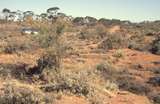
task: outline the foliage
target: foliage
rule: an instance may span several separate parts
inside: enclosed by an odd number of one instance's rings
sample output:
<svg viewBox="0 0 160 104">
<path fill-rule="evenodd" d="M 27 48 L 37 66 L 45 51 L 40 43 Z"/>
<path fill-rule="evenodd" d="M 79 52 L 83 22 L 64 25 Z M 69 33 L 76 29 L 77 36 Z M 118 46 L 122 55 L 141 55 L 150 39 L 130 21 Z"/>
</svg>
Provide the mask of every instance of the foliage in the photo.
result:
<svg viewBox="0 0 160 104">
<path fill-rule="evenodd" d="M 47 51 L 37 60 L 38 66 L 37 65 L 37 70 L 39 70 L 39 73 L 42 73 L 43 70 L 47 68 L 48 70 L 48 68 L 53 70 L 54 68 L 57 72 L 60 67 L 61 60 L 61 56 L 58 55 L 56 51 L 56 49 L 55 51 L 52 47 L 52 49 L 45 50 Z"/>
<path fill-rule="evenodd" d="M 17 44 L 17 40 L 9 40 L 8 42 L 7 40 L 7 45 L 4 45 L 2 50 L 4 51 L 2 52 L 9 53 L 10 54 L 19 52 L 20 51 L 25 51 L 33 49 L 33 48 L 36 49 L 37 45 L 36 47 L 36 43 L 35 45 L 32 41 L 24 40 L 26 41 L 21 41 L 20 43 L 20 40 Z"/>
<path fill-rule="evenodd" d="M 64 43 L 63 38 L 62 38 L 65 27 L 65 23 L 62 21 L 58 21 L 54 24 L 51 24 L 40 26 L 41 27 L 40 31 L 41 29 L 41 35 L 34 37 L 37 39 L 35 40 L 39 42 L 39 43 L 42 48 L 45 48 L 46 52 L 43 53 L 37 62 L 38 64 L 37 68 L 39 68 L 40 72 L 46 68 L 52 68 L 56 70 L 57 72 L 58 70 L 59 69 L 61 64 L 61 60 L 65 53 L 68 47 L 67 44 Z"/>
<path fill-rule="evenodd" d="M 76 17 L 75 19 L 74 17 L 73 23 L 75 23 L 77 25 L 84 25 L 85 23 L 84 22 L 84 18 L 82 17 Z"/>
<path fill-rule="evenodd" d="M 116 50 L 113 56 L 117 58 L 121 58 L 124 57 L 124 54 L 122 50 L 118 49 L 119 50 Z"/>
<path fill-rule="evenodd" d="M 157 38 L 157 39 L 153 41 L 151 52 L 155 54 L 160 55 L 160 37 Z"/>
<path fill-rule="evenodd" d="M 153 104 L 159 104 L 160 102 L 160 93 L 151 93 L 149 96 L 149 97 L 153 102 Z"/>
<path fill-rule="evenodd" d="M 0 100 L 1 104 L 45 104 L 43 103 L 51 104 L 51 100 L 47 99 L 44 94 L 43 92 L 38 89 L 35 89 L 28 85 L 19 84 L 16 82 L 11 82 L 11 81 L 7 83 L 6 84 L 4 87 L 3 93 L 0 94 L 1 96 L 0 95 Z"/>
<path fill-rule="evenodd" d="M 93 26 L 89 26 L 82 28 L 80 34 L 78 34 L 79 38 L 82 39 L 92 40 L 96 41 L 97 40 L 101 40 L 106 37 L 108 33 L 107 34 L 106 28 L 102 25 L 97 25 Z"/>
<path fill-rule="evenodd" d="M 101 42 L 101 44 L 99 46 L 99 48 L 106 50 L 114 49 L 127 48 L 128 46 L 128 41 L 126 37 L 124 36 L 126 35 L 120 34 L 111 34 L 106 37 L 108 38 Z"/>
</svg>

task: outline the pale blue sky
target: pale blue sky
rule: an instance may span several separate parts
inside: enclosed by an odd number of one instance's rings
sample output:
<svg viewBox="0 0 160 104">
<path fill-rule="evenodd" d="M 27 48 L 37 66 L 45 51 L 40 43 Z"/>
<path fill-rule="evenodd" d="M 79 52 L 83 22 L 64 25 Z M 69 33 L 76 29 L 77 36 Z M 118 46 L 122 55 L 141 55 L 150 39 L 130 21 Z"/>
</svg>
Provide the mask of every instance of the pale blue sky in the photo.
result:
<svg viewBox="0 0 160 104">
<path fill-rule="evenodd" d="M 12 10 L 17 10 L 17 9 L 25 11 L 27 10 L 31 10 L 36 12 L 37 13 L 44 12 L 50 7 L 52 7 L 57 6 L 61 8 L 61 11 L 69 15 L 76 16 L 92 16 L 98 18 L 104 17 L 110 19 L 114 18 L 118 19 L 135 21 L 154 20 L 160 20 L 160 0 L 0 0 L 0 7 L 1 11 L 3 8 L 8 8 Z"/>
</svg>

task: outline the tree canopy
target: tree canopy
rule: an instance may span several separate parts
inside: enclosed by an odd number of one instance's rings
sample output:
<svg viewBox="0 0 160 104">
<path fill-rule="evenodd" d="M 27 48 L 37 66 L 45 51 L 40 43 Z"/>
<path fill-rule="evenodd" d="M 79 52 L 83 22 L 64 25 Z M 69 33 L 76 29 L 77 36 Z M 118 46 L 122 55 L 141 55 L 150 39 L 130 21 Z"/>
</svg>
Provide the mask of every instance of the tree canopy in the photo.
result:
<svg viewBox="0 0 160 104">
<path fill-rule="evenodd" d="M 1 11 L 4 13 L 10 13 L 10 10 L 6 8 L 5 8 Z"/>
<path fill-rule="evenodd" d="M 53 7 L 48 9 L 47 8 L 47 13 L 55 13 L 59 10 L 61 9 L 58 7 Z"/>
</svg>

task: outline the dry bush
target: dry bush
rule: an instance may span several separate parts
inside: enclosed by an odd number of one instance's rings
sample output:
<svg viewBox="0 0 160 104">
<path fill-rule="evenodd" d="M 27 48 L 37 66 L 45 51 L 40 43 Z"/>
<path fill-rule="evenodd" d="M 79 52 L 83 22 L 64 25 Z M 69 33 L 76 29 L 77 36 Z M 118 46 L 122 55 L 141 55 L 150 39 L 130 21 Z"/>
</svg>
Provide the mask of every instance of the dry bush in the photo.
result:
<svg viewBox="0 0 160 104">
<path fill-rule="evenodd" d="M 37 88 L 33 88 L 32 86 L 24 84 L 20 84 L 19 82 L 15 81 L 7 81 L 7 83 L 5 83 L 3 89 L 0 91 L 2 91 L 0 95 L 0 103 L 3 104 L 44 104 L 48 103 L 46 104 L 51 104 L 52 101 L 46 97 L 44 93 Z"/>
<path fill-rule="evenodd" d="M 53 69 L 57 71 L 58 71 L 58 70 L 60 67 L 62 55 L 61 57 L 62 54 L 56 52 L 58 51 L 52 48 L 47 50 L 46 51 L 37 61 L 37 65 L 39 65 L 37 67 L 40 73 L 43 73 L 41 72 L 45 69 L 52 69 L 53 71 Z"/>
<path fill-rule="evenodd" d="M 102 73 L 102 74 L 105 78 L 105 79 L 113 81 L 115 81 L 116 77 L 115 77 L 117 73 L 118 73 L 116 69 L 112 64 L 113 63 L 107 62 L 103 62 L 99 64 L 98 64 L 96 69 Z"/>
<path fill-rule="evenodd" d="M 80 34 L 78 34 L 78 37 L 81 39 L 85 39 L 92 40 L 96 41 L 94 40 L 99 40 L 105 37 L 107 33 L 105 26 L 101 25 L 95 25 L 97 26 L 92 26 L 84 27 L 82 28 Z"/>
<path fill-rule="evenodd" d="M 72 22 L 76 25 L 84 25 L 85 23 L 85 21 L 83 17 L 76 17 Z"/>
<path fill-rule="evenodd" d="M 40 30 L 40 34 L 32 37 L 33 39 L 39 43 L 42 48 L 47 48 L 51 46 L 55 45 L 59 43 L 60 44 L 61 42 L 60 41 L 64 32 L 68 30 L 66 29 L 68 29 L 70 25 L 69 23 L 62 20 L 55 20 L 57 21 L 53 24 L 48 23 L 50 22 L 38 22 L 32 27 L 37 28 Z"/>
<path fill-rule="evenodd" d="M 46 77 L 48 77 L 50 74 L 50 77 L 53 77 L 51 78 L 47 78 L 51 81 L 47 81 L 52 83 L 45 85 L 41 87 L 44 91 L 49 92 L 53 91 L 58 92 L 63 91 L 61 92 L 65 91 L 72 92 L 70 93 L 81 95 L 86 96 L 90 93 L 91 87 L 89 84 L 89 82 L 87 80 L 86 75 L 85 77 L 83 73 L 69 73 L 62 72 L 58 73 L 48 73 Z M 55 76 L 52 76 L 53 75 Z"/>
<path fill-rule="evenodd" d="M 39 67 L 30 65 L 31 64 L 21 63 L 18 63 L 14 64 L 1 64 L 0 67 L 0 77 L 5 78 L 10 77 L 15 78 L 21 80 L 27 80 L 28 82 L 28 79 L 34 79 L 34 75 L 35 76 L 39 77 L 39 74 L 41 74 L 40 69 Z"/>
<path fill-rule="evenodd" d="M 124 52 L 122 50 L 118 49 L 119 50 L 116 50 L 114 54 L 112 55 L 117 58 L 121 58 L 124 57 Z"/>
<path fill-rule="evenodd" d="M 99 95 L 101 94 L 95 93 L 93 94 L 95 95 L 93 95 L 89 98 L 88 99 L 91 104 L 105 104 L 107 103 L 103 101 L 105 100 L 104 96 Z"/>
<path fill-rule="evenodd" d="M 112 93 L 113 92 L 118 90 L 118 86 L 113 82 L 109 81 L 105 82 L 106 81 L 102 82 L 104 80 L 99 73 L 95 70 L 85 70 L 78 72 L 73 72 L 75 71 L 69 72 L 71 71 L 60 70 L 62 71 L 58 73 L 54 72 L 50 73 L 49 71 L 44 74 L 42 78 L 49 83 L 41 86 L 41 89 L 47 92 L 67 92 L 78 95 L 85 96 L 91 103 L 96 102 L 101 102 L 99 101 L 94 99 L 98 96 L 95 95 L 103 94 L 106 90 Z M 96 83 L 97 79 L 98 81 L 100 77 L 101 81 L 101 83 L 99 84 Z M 104 101 L 100 101 L 102 102 Z"/>
<path fill-rule="evenodd" d="M 155 54 L 160 55 L 160 37 L 157 38 L 157 39 L 153 41 L 152 46 L 151 52 Z"/>
<path fill-rule="evenodd" d="M 40 26 L 41 34 L 42 35 L 36 36 L 36 39 L 39 43 L 42 48 L 45 48 L 46 52 L 43 54 L 42 55 L 37 62 L 38 66 L 36 67 L 39 68 L 41 74 L 42 70 L 43 70 L 48 67 L 49 68 L 53 68 L 53 66 L 56 71 L 59 69 L 60 69 L 61 61 L 61 60 L 65 53 L 68 48 L 67 44 L 65 44 L 63 39 L 62 37 L 65 30 L 66 24 L 62 21 L 57 21 L 56 23 L 52 24 L 45 24 L 44 26 Z"/>
<path fill-rule="evenodd" d="M 152 47 L 151 43 L 149 42 L 144 41 L 146 40 L 145 37 L 146 39 L 145 35 L 141 35 L 141 33 L 137 33 L 139 34 L 133 35 L 130 37 L 130 42 L 128 48 L 137 50 L 142 51 L 149 51 Z"/>
<path fill-rule="evenodd" d="M 160 74 L 160 67 L 156 68 L 151 69 L 151 71 L 155 74 Z"/>
<path fill-rule="evenodd" d="M 135 77 L 132 77 L 128 71 L 125 70 L 127 69 L 117 69 L 114 67 L 113 66 L 111 63 L 102 63 L 97 66 L 97 70 L 101 72 L 102 76 L 107 80 L 111 80 L 109 81 L 116 83 L 116 86 L 117 84 L 119 89 L 120 89 L 129 91 L 137 94 L 141 94 L 143 95 L 148 94 L 149 91 L 150 93 L 150 88 L 147 84 L 138 82 L 133 78 Z M 114 87 L 114 84 L 113 85 Z"/>
<path fill-rule="evenodd" d="M 14 78 L 21 79 L 25 79 L 28 67 L 30 66 L 24 63 L 19 63 L 17 64 L 1 64 L 0 67 L 0 76 L 2 77 L 6 77 L 10 76 Z"/>
<path fill-rule="evenodd" d="M 152 99 L 153 104 L 160 104 L 160 93 L 158 93 L 152 92 L 154 93 L 151 93 L 148 95 L 150 99 L 151 101 Z"/>
<path fill-rule="evenodd" d="M 159 42 L 155 42 L 159 39 L 157 37 L 158 33 L 158 30 L 160 30 L 156 27 L 157 23 L 152 22 L 150 23 L 142 23 L 131 26 L 131 28 L 126 27 L 126 28 L 131 35 L 130 39 L 129 48 L 134 49 L 141 51 L 148 51 L 153 53 L 156 54 L 158 47 L 157 43 Z M 148 39 L 146 42 L 146 38 L 151 38 L 148 42 Z M 156 39 L 155 41 L 152 39 Z"/>
<path fill-rule="evenodd" d="M 116 34 L 118 33 L 114 34 L 107 35 L 107 37 L 103 42 L 102 40 L 101 45 L 100 43 L 98 47 L 101 49 L 107 50 L 114 49 L 127 48 L 128 46 L 128 41 L 126 37 L 124 36 L 126 35 L 120 34 Z"/>
<path fill-rule="evenodd" d="M 121 78 L 117 81 L 119 85 L 119 87 L 120 89 L 129 91 L 133 93 L 142 95 L 146 95 L 151 91 L 149 86 L 148 85 L 144 83 L 136 82 L 136 81 L 132 79 L 126 78 L 122 77 L 124 78 Z"/>
<path fill-rule="evenodd" d="M 155 86 L 160 86 L 160 77 L 157 76 L 156 78 L 156 76 L 154 77 L 149 78 L 148 83 L 149 83 Z"/>
<path fill-rule="evenodd" d="M 2 48 L 3 52 L 8 53 L 10 54 L 19 52 L 20 51 L 29 51 L 33 49 L 36 49 L 37 48 L 36 44 L 31 41 L 27 40 L 23 41 L 13 40 L 8 40 L 6 45 L 4 47 L 3 45 L 3 50 Z"/>
</svg>

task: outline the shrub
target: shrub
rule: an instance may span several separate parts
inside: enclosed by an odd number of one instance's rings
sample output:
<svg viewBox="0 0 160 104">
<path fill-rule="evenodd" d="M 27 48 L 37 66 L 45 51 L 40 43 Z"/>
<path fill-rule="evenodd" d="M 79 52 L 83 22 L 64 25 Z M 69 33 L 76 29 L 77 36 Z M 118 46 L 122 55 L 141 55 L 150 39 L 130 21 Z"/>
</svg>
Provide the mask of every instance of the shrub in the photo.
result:
<svg viewBox="0 0 160 104">
<path fill-rule="evenodd" d="M 111 65 L 113 64 L 106 63 L 102 63 L 97 66 L 97 70 L 101 71 L 101 73 L 103 76 L 107 81 L 109 80 L 112 82 L 109 85 L 109 86 L 112 90 L 112 87 L 116 89 L 120 88 L 118 89 L 120 89 L 129 91 L 137 94 L 141 94 L 143 95 L 148 93 L 149 91 L 150 93 L 150 87 L 146 84 L 138 82 L 130 75 L 128 74 L 130 74 L 127 70 L 126 72 L 126 68 L 125 70 L 116 69 L 116 68 Z M 113 81 L 113 85 L 112 83 Z"/>
<path fill-rule="evenodd" d="M 7 45 L 3 47 L 3 51 L 6 53 L 12 54 L 13 53 L 17 53 L 19 51 L 23 51 L 30 50 L 34 48 L 35 50 L 36 46 L 33 42 L 32 44 L 32 41 L 24 40 L 26 41 L 20 42 L 16 42 L 19 40 L 9 40 L 7 43 Z"/>
<path fill-rule="evenodd" d="M 102 74 L 105 78 L 106 79 L 113 81 L 115 81 L 115 76 L 117 73 L 117 71 L 115 67 L 113 67 L 113 65 L 111 63 L 107 62 L 103 62 L 99 64 L 98 64 L 96 69 L 102 73 Z"/>
<path fill-rule="evenodd" d="M 148 83 L 153 84 L 155 86 L 160 86 L 160 77 L 153 77 L 149 78 L 149 79 Z"/>
<path fill-rule="evenodd" d="M 63 91 L 61 92 L 66 91 L 68 91 L 75 94 L 86 96 L 90 93 L 91 87 L 88 83 L 86 76 L 85 76 L 81 73 L 68 73 L 61 72 L 57 73 L 55 73 L 51 74 L 55 76 L 53 77 L 52 78 L 52 82 L 49 84 L 43 86 L 40 88 L 47 92 L 55 91 L 58 92 Z"/>
<path fill-rule="evenodd" d="M 149 97 L 154 103 L 155 104 L 160 104 L 160 93 L 153 93 L 149 95 Z"/>
<path fill-rule="evenodd" d="M 5 77 L 11 76 L 12 77 L 20 79 L 24 79 L 26 76 L 27 68 L 30 66 L 24 63 L 18 63 L 16 64 L 1 64 L 0 67 L 0 76 Z"/>
<path fill-rule="evenodd" d="M 109 80 L 108 79 L 105 86 L 107 90 L 112 91 L 117 91 L 117 89 L 119 89 L 118 85 L 114 82 Z"/>
<path fill-rule="evenodd" d="M 59 67 L 60 69 L 61 57 L 62 56 L 58 56 L 60 55 L 56 52 L 57 50 L 54 51 L 53 47 L 52 49 L 49 49 L 45 51 L 47 52 L 43 54 L 37 61 L 38 65 L 38 69 L 41 74 L 42 72 L 45 68 L 54 69 L 55 69 L 57 72 Z"/>
<path fill-rule="evenodd" d="M 129 91 L 133 93 L 138 94 L 145 95 L 150 92 L 150 89 L 148 85 L 143 83 L 137 82 L 131 78 L 123 77 L 121 79 L 120 77 L 117 81 L 118 84 L 120 89 Z"/>
<path fill-rule="evenodd" d="M 154 41 L 153 42 L 151 52 L 155 54 L 160 55 L 160 37 L 157 37 L 159 38 Z"/>
<path fill-rule="evenodd" d="M 121 34 L 110 34 L 112 35 L 108 35 L 107 37 L 108 38 L 101 42 L 101 43 L 98 47 L 105 50 L 115 49 L 126 48 L 128 47 L 128 40 Z"/>
<path fill-rule="evenodd" d="M 36 37 L 43 48 L 45 48 L 46 52 L 43 54 L 42 55 L 37 61 L 37 66 L 36 66 L 39 71 L 39 73 L 43 73 L 42 72 L 45 68 L 49 68 L 57 70 L 59 69 L 61 64 L 61 60 L 64 55 L 65 51 L 66 53 L 67 47 L 62 40 L 62 37 L 61 37 L 65 28 L 65 24 L 63 22 L 57 21 L 56 23 L 52 24 L 47 24 L 49 25 L 44 28 L 46 29 L 41 29 L 42 36 L 40 36 Z"/>
<path fill-rule="evenodd" d="M 104 104 L 102 103 L 104 99 L 99 96 L 104 94 L 104 92 L 108 93 L 108 94 L 112 94 L 113 93 L 112 92 L 116 92 L 118 90 L 118 86 L 113 82 L 108 80 L 109 81 L 105 82 L 98 72 L 95 70 L 90 70 L 84 71 L 84 70 L 79 72 L 75 71 L 69 72 L 71 71 L 62 70 L 61 72 L 57 73 L 47 73 L 46 76 L 42 76 L 44 77 L 48 77 L 43 79 L 45 79 L 50 80 L 48 84 L 44 85 L 43 84 L 40 88 L 44 91 L 49 92 L 58 92 L 69 93 L 78 95 L 86 97 L 91 103 L 96 104 Z M 101 81 L 101 82 L 97 84 L 95 81 L 97 82 L 97 78 L 99 80 L 100 77 Z M 101 96 L 103 97 L 105 96 Z"/>
<path fill-rule="evenodd" d="M 155 74 L 160 74 L 160 68 L 156 68 L 153 70 Z"/>
<path fill-rule="evenodd" d="M 106 102 L 104 102 L 104 98 L 105 100 L 104 96 L 100 96 L 99 94 L 95 94 L 90 98 L 87 99 L 92 103 L 90 104 L 106 104 Z"/>
<path fill-rule="evenodd" d="M 97 21 L 101 24 L 103 24 L 103 25 L 108 27 L 112 25 L 112 21 L 108 19 L 102 18 Z"/>
<path fill-rule="evenodd" d="M 1 104 L 45 104 L 43 103 L 51 104 L 51 100 L 47 99 L 44 94 L 45 93 L 43 93 L 39 90 L 32 87 L 28 85 L 25 85 L 24 83 L 24 85 L 17 82 L 10 82 L 12 81 L 9 82 L 5 84 L 1 94 L 0 99 Z"/>
<path fill-rule="evenodd" d="M 90 26 L 84 27 L 82 28 L 80 33 L 78 35 L 80 39 L 94 40 L 94 41 L 103 39 L 107 34 L 106 27 L 102 25 L 96 25 L 94 26 Z"/>
<path fill-rule="evenodd" d="M 44 48 L 48 48 L 49 47 L 53 44 L 54 44 L 54 37 L 50 36 L 52 35 L 46 34 L 45 35 L 41 35 L 37 37 L 35 37 L 36 41 L 38 41 L 38 42 L 40 46 L 40 47 Z"/>
<path fill-rule="evenodd" d="M 124 57 L 124 54 L 122 50 L 118 49 L 118 51 L 117 49 L 113 56 L 117 58 L 121 58 Z"/>
<path fill-rule="evenodd" d="M 87 22 L 87 25 L 91 25 L 91 26 L 96 24 L 97 20 L 96 18 L 88 16 L 85 17 L 85 18 Z"/>
<path fill-rule="evenodd" d="M 152 68 L 148 68 L 147 70 L 153 72 L 151 73 L 155 74 L 159 75 L 160 73 L 160 67 L 150 67 Z M 153 62 L 154 64 L 158 62 Z M 158 63 L 159 65 L 159 62 Z"/>
<path fill-rule="evenodd" d="M 74 24 L 79 25 L 84 25 L 85 23 L 84 18 L 82 17 L 76 17 L 73 21 Z"/>
</svg>

